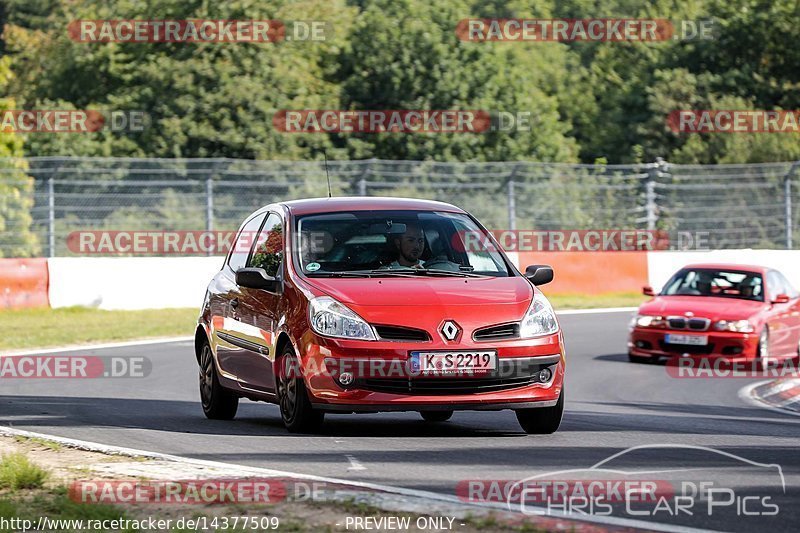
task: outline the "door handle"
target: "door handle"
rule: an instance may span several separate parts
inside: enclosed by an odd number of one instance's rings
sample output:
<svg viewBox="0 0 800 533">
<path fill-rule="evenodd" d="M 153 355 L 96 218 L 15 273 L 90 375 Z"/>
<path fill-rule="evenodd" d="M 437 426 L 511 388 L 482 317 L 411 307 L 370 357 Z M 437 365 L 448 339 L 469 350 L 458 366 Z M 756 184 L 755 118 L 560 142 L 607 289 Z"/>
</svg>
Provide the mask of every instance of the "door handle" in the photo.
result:
<svg viewBox="0 0 800 533">
<path fill-rule="evenodd" d="M 237 298 L 235 298 L 231 300 L 230 304 L 231 308 L 235 309 L 239 304 L 239 299 Z"/>
</svg>

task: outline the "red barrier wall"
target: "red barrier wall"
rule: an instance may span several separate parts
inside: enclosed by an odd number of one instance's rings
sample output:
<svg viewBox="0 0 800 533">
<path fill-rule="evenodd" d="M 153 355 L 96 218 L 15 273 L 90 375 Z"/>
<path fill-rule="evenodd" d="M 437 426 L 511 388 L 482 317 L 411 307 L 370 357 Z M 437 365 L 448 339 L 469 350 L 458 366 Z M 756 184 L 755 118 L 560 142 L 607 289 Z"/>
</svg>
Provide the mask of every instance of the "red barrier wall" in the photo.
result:
<svg viewBox="0 0 800 533">
<path fill-rule="evenodd" d="M 47 260 L 43 258 L 36 258 L 32 259 L 0 259 L 0 310 L 30 307 L 49 307 L 48 290 L 49 278 Z"/>
<path fill-rule="evenodd" d="M 594 295 L 615 292 L 640 292 L 642 287 L 648 284 L 648 271 L 647 252 L 635 252 L 519 252 L 519 270 L 524 273 L 525 267 L 532 264 L 546 264 L 552 266 L 555 274 L 553 282 L 544 287 L 545 294 L 558 294 L 577 293 Z"/>
</svg>

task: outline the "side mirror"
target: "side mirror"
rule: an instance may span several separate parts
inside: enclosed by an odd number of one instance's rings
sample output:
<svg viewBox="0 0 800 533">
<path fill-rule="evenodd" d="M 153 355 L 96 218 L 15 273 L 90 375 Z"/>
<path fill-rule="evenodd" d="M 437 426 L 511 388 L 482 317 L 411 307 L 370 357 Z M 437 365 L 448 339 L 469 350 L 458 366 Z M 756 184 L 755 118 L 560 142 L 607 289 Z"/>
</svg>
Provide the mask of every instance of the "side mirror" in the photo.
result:
<svg viewBox="0 0 800 533">
<path fill-rule="evenodd" d="M 551 266 L 545 265 L 531 265 L 526 268 L 525 276 L 532 284 L 537 286 L 546 284 L 550 282 L 554 279 L 554 272 Z"/>
<path fill-rule="evenodd" d="M 777 294 L 772 301 L 773 304 L 782 304 L 787 303 L 790 301 L 790 297 L 786 294 Z"/>
<path fill-rule="evenodd" d="M 655 292 L 651 286 L 644 286 L 642 289 L 642 294 L 646 296 L 655 296 Z"/>
<path fill-rule="evenodd" d="M 236 271 L 235 276 L 236 284 L 242 287 L 265 290 L 271 292 L 278 292 L 279 282 L 273 277 L 267 275 L 265 270 L 261 268 L 242 268 Z"/>
</svg>

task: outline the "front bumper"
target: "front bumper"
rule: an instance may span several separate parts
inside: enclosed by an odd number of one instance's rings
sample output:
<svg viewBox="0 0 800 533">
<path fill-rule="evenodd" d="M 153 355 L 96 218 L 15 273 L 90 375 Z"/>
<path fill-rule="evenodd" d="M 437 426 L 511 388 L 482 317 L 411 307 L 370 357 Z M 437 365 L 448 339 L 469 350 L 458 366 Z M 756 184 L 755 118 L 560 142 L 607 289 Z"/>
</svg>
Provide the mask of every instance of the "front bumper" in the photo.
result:
<svg viewBox="0 0 800 533">
<path fill-rule="evenodd" d="M 732 361 L 742 361 L 753 360 L 756 356 L 759 337 L 757 333 L 742 333 L 732 332 L 677 330 L 634 327 L 629 334 L 628 345 L 628 350 L 631 355 L 639 357 L 648 357 L 656 359 L 688 355 L 706 358 L 722 358 Z M 686 335 L 699 335 L 706 336 L 708 340 L 706 345 L 702 346 L 675 344 L 669 344 L 664 341 L 667 334 Z"/>
<path fill-rule="evenodd" d="M 495 342 L 469 342 L 448 344 L 438 341 L 415 343 L 384 341 L 355 341 L 325 338 L 309 332 L 303 338 L 301 362 L 307 388 L 314 406 L 320 410 L 342 412 L 412 411 L 427 410 L 487 410 L 514 409 L 552 406 L 557 402 L 563 385 L 565 362 L 561 333 L 536 339 L 518 339 Z M 478 376 L 429 377 L 414 375 L 382 374 L 382 369 L 406 368 L 411 351 L 478 351 L 496 350 L 498 359 L 498 370 L 494 373 Z M 367 375 L 356 375 L 354 381 L 346 386 L 339 383 L 337 371 L 342 368 L 355 369 L 367 369 Z M 544 368 L 550 369 L 552 376 L 546 383 L 527 379 Z M 366 362 L 366 365 L 341 365 L 352 361 Z"/>
</svg>

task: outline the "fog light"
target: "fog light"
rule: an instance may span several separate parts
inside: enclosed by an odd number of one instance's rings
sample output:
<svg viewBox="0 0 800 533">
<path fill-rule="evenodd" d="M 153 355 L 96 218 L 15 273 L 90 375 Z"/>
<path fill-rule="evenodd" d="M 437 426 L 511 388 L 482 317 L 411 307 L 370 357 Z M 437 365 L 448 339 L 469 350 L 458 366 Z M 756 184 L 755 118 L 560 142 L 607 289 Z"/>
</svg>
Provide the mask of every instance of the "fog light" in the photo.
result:
<svg viewBox="0 0 800 533">
<path fill-rule="evenodd" d="M 538 377 L 539 377 L 539 381 L 544 383 L 548 382 L 551 378 L 552 374 L 551 370 L 546 368 L 540 371 Z"/>
<path fill-rule="evenodd" d="M 339 383 L 344 386 L 348 386 L 352 384 L 354 380 L 354 377 L 352 373 L 348 372 L 344 372 L 339 375 L 338 380 Z"/>
</svg>

